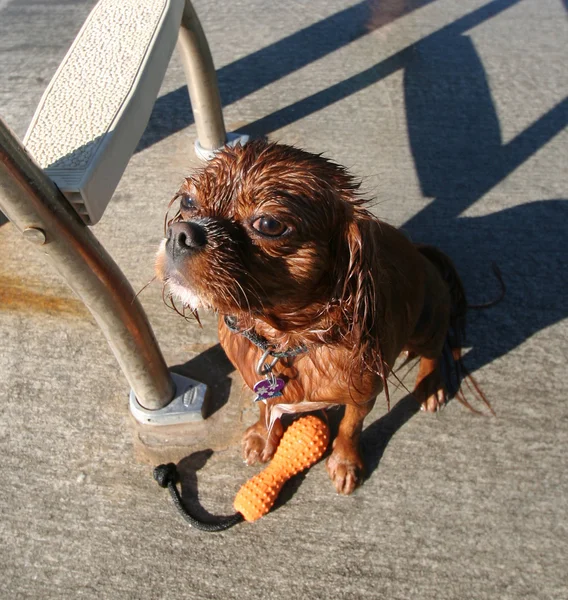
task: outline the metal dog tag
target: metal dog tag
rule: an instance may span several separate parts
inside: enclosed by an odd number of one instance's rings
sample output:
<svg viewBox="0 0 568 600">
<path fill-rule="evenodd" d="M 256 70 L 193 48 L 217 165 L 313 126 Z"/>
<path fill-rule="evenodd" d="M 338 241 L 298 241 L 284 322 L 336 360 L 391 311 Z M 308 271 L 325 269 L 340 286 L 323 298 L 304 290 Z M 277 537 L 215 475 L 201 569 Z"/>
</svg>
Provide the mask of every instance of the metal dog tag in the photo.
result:
<svg viewBox="0 0 568 600">
<path fill-rule="evenodd" d="M 253 390 L 257 395 L 254 400 L 255 402 L 262 401 L 266 402 L 269 398 L 270 399 L 282 396 L 282 391 L 285 385 L 285 381 L 283 379 L 276 377 L 270 372 L 270 376 L 255 383 Z"/>
</svg>

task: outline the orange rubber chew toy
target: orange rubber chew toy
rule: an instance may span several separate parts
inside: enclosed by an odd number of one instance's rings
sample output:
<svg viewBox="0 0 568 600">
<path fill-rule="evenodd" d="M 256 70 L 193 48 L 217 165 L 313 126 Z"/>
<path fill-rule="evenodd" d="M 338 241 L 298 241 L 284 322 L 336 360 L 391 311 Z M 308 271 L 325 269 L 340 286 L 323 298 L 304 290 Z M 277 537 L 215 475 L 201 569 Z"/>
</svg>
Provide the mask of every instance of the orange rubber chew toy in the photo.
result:
<svg viewBox="0 0 568 600">
<path fill-rule="evenodd" d="M 293 422 L 284 433 L 274 456 L 270 463 L 265 469 L 242 486 L 235 498 L 234 507 L 237 512 L 241 513 L 246 521 L 255 521 L 270 511 L 284 483 L 292 477 L 316 463 L 323 455 L 327 448 L 329 440 L 329 429 L 326 423 L 313 415 L 307 415 Z"/>
</svg>

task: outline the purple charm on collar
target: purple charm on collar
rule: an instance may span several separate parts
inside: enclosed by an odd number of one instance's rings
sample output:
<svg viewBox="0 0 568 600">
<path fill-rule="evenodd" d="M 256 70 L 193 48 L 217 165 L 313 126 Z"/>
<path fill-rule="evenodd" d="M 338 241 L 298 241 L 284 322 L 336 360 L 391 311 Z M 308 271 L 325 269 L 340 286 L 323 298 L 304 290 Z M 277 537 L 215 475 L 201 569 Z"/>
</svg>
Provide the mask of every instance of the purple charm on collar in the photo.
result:
<svg viewBox="0 0 568 600">
<path fill-rule="evenodd" d="M 253 389 L 257 394 L 255 401 L 265 401 L 275 397 L 282 396 L 282 390 L 285 386 L 285 382 L 283 379 L 276 377 L 272 377 L 258 381 L 254 386 Z"/>
</svg>

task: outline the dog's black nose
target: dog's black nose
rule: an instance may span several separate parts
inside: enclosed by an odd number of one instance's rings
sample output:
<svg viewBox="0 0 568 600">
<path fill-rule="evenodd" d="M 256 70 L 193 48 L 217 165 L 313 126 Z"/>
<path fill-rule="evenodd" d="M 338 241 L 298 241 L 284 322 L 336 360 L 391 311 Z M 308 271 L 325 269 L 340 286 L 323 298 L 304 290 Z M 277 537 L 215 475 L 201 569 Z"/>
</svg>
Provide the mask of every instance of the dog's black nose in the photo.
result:
<svg viewBox="0 0 568 600">
<path fill-rule="evenodd" d="M 168 245 L 171 245 L 171 249 L 174 254 L 185 254 L 199 249 L 206 245 L 207 241 L 207 237 L 205 229 L 197 223 L 189 221 L 190 222 L 177 222 L 172 224 L 168 230 Z"/>
</svg>

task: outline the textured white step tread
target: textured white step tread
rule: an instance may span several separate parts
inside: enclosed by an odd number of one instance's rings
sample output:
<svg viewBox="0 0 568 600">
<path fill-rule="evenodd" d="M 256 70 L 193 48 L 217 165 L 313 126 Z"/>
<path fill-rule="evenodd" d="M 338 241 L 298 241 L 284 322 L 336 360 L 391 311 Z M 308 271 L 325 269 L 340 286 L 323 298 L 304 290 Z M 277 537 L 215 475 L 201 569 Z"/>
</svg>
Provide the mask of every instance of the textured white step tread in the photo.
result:
<svg viewBox="0 0 568 600">
<path fill-rule="evenodd" d="M 100 219 L 145 128 L 176 42 L 185 0 L 101 0 L 95 6 L 54 76 L 43 96 L 24 139 L 25 147 L 72 203 L 87 223 L 94 224 Z"/>
</svg>

